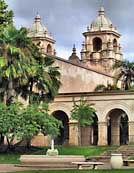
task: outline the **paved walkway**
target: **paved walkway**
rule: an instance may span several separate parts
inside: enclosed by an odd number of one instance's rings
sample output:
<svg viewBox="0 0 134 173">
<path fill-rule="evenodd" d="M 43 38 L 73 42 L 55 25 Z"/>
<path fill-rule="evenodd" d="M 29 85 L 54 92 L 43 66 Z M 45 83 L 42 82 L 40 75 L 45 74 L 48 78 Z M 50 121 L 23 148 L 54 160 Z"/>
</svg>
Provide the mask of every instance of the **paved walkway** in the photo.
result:
<svg viewBox="0 0 134 173">
<path fill-rule="evenodd" d="M 9 164 L 0 164 L 0 172 L 12 172 L 16 171 L 31 170 L 50 170 L 54 169 L 52 170 L 56 169 L 54 170 L 58 169 L 56 170 L 63 169 L 61 170 L 70 169 L 75 169 L 73 168 L 53 168 L 41 166 L 39 167 L 40 166 L 36 167 L 37 166 L 27 167 L 29 166 L 25 167 L 24 166 L 22 167 L 21 165 Z M 110 164 L 108 163 L 106 163 L 103 165 L 98 166 L 98 169 L 111 169 Z M 122 170 L 123 169 L 134 169 L 134 167 L 127 166 L 123 166 Z"/>
<path fill-rule="evenodd" d="M 70 169 L 75 169 L 73 168 L 68 168 L 70 167 L 66 168 L 54 168 L 42 166 L 35 166 L 33 165 L 32 167 L 30 166 L 31 167 L 27 166 L 25 167 L 20 165 L 14 164 L 0 164 L 0 172 L 12 172 L 16 171 L 31 170 L 56 170 L 57 169 L 58 170 L 63 169 L 61 170 Z"/>
</svg>

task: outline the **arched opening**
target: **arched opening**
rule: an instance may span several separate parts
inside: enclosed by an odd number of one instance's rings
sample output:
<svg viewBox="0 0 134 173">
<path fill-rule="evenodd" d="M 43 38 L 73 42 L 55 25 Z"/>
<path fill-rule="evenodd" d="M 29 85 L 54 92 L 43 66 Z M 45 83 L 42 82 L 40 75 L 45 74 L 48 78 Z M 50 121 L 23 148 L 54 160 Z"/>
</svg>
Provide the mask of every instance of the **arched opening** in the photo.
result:
<svg viewBox="0 0 134 173">
<path fill-rule="evenodd" d="M 68 145 L 69 139 L 69 125 L 68 124 L 69 120 L 67 114 L 65 112 L 58 110 L 59 111 L 55 111 L 52 115 L 57 119 L 61 121 L 62 121 L 63 127 L 60 128 L 60 133 L 55 139 L 55 145 Z"/>
<path fill-rule="evenodd" d="M 93 39 L 93 51 L 97 52 L 101 50 L 102 50 L 102 40 L 98 37 L 97 37 Z"/>
<path fill-rule="evenodd" d="M 107 135 L 108 139 L 107 138 L 108 142 L 108 145 L 121 145 L 128 144 L 128 139 L 129 141 L 128 136 L 129 136 L 128 131 L 128 117 L 127 115 L 123 110 L 119 109 L 114 109 L 110 111 L 107 117 L 107 123 L 108 131 L 107 129 L 108 133 Z"/>
<path fill-rule="evenodd" d="M 93 121 L 92 126 L 91 124 L 92 130 L 92 145 L 97 145 L 98 143 L 98 118 L 96 114 L 94 114 Z"/>
<path fill-rule="evenodd" d="M 115 38 L 113 41 L 113 50 L 116 54 L 117 50 L 117 40 Z"/>
<path fill-rule="evenodd" d="M 47 46 L 47 53 L 51 55 L 52 55 L 52 47 L 49 43 Z"/>
</svg>

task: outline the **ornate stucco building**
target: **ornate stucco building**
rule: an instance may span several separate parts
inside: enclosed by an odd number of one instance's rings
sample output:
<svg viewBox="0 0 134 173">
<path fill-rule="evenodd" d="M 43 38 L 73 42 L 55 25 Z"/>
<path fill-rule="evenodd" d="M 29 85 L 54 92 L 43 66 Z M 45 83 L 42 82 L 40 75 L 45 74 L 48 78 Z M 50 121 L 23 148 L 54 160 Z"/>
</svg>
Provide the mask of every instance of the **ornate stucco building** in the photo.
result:
<svg viewBox="0 0 134 173">
<path fill-rule="evenodd" d="M 62 84 L 59 90 L 59 94 L 55 99 L 50 105 L 50 111 L 57 119 L 61 120 L 63 124 L 63 128 L 60 129 L 60 134 L 55 140 L 55 144 L 66 145 L 116 145 L 125 144 L 134 142 L 134 93 L 121 91 L 115 92 L 94 92 L 95 87 L 99 84 L 103 84 L 107 87 L 107 84 L 113 84 L 114 80 L 112 67 L 113 63 L 117 60 L 122 60 L 121 46 L 119 41 L 120 35 L 116 28 L 109 19 L 105 16 L 105 12 L 103 7 L 99 8 L 98 16 L 91 23 L 91 25 L 87 27 L 87 31 L 83 33 L 84 41 L 82 45 L 81 54 L 81 58 L 77 57 L 75 45 L 73 48 L 73 51 L 68 60 L 56 56 L 56 52 L 54 48 L 55 41 L 49 33 L 46 27 L 41 24 L 41 19 L 39 15 L 36 16 L 34 22 L 28 31 L 29 31 L 28 36 L 32 38 L 34 42 L 40 46 L 43 53 L 49 55 L 53 56 L 55 59 L 55 65 L 60 67 L 61 77 L 61 82 Z M 70 114 L 73 105 L 73 101 L 79 102 L 81 97 L 82 95 L 89 103 L 93 103 L 96 111 L 93 124 L 88 128 L 82 130 L 82 135 L 79 134 L 78 123 L 75 121 L 70 119 Z M 48 145 L 50 141 L 48 137 L 45 137 L 40 134 L 33 139 L 33 144 L 40 145 Z"/>
</svg>

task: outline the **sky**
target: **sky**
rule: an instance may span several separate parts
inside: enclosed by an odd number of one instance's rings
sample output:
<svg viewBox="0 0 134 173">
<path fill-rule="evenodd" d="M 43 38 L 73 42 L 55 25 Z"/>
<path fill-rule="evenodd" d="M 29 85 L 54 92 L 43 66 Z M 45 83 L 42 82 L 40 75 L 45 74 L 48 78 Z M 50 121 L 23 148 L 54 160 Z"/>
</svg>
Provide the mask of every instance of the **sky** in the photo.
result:
<svg viewBox="0 0 134 173">
<path fill-rule="evenodd" d="M 73 44 L 75 44 L 78 56 L 80 56 L 80 51 L 82 47 L 81 45 L 84 40 L 84 36 L 81 34 L 87 30 L 87 26 L 90 26 L 91 22 L 95 19 L 98 14 L 98 10 L 100 6 L 103 6 L 105 10 L 105 14 L 112 22 L 114 26 L 116 26 L 118 31 L 121 35 L 120 43 L 122 48 L 123 58 L 134 62 L 134 0 L 5 0 L 8 6 L 8 8 L 14 10 L 14 23 L 17 28 L 19 28 L 22 26 L 29 28 L 33 22 L 35 16 L 39 13 L 42 20 L 42 24 L 48 28 L 48 30 L 56 41 L 55 49 L 56 47 L 57 56 L 67 59 L 71 55 L 72 51 Z"/>
</svg>

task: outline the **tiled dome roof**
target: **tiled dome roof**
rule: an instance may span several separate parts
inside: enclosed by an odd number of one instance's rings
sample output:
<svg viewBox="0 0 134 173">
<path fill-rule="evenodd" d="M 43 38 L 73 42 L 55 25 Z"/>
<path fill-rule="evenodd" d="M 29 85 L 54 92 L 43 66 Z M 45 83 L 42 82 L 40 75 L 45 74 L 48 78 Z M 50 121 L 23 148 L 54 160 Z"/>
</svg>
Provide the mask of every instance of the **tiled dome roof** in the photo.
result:
<svg viewBox="0 0 134 173">
<path fill-rule="evenodd" d="M 105 18 L 105 13 L 103 12 L 105 12 L 103 7 L 100 7 L 98 16 L 96 18 L 91 24 L 90 30 L 92 31 L 105 30 L 114 30 L 112 29 L 116 30 L 115 29 L 112 25 L 112 23 L 106 16 Z"/>
<path fill-rule="evenodd" d="M 34 22 L 28 30 L 28 36 L 33 38 L 34 37 L 45 37 L 52 38 L 52 37 L 48 32 L 47 28 L 42 25 L 41 22 L 41 18 L 39 14 L 37 14 L 36 18 L 35 16 L 35 21 Z"/>
</svg>

